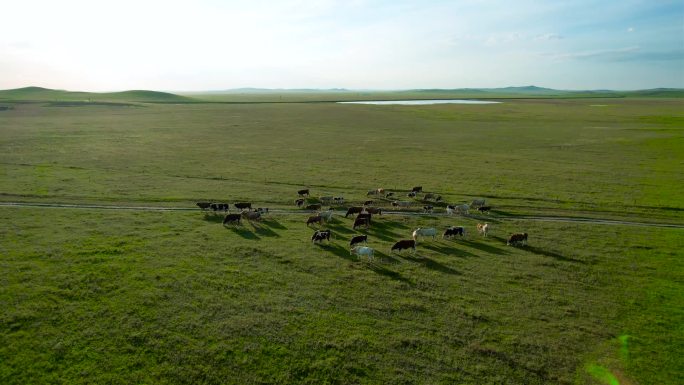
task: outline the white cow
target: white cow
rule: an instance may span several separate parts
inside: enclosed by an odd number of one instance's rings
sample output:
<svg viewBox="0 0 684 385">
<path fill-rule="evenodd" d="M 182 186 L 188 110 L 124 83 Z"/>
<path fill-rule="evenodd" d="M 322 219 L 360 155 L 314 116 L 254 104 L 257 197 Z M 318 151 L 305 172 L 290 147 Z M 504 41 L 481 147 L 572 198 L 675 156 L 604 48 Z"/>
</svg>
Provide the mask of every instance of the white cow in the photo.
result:
<svg viewBox="0 0 684 385">
<path fill-rule="evenodd" d="M 357 255 L 359 259 L 363 256 L 368 256 L 369 261 L 372 261 L 374 258 L 374 249 L 371 248 L 366 246 L 354 246 L 350 251 L 350 255 Z"/>
<path fill-rule="evenodd" d="M 407 201 L 394 201 L 390 204 L 395 207 L 410 207 L 412 203 L 413 202 Z"/>
<path fill-rule="evenodd" d="M 322 218 L 327 222 L 331 220 L 334 211 L 332 208 L 328 209 L 328 210 L 320 212 L 319 215 Z"/>
<path fill-rule="evenodd" d="M 434 240 L 437 234 L 437 230 L 434 228 L 419 228 L 414 231 L 413 230 L 412 236 L 414 240 L 417 240 L 418 235 L 419 236 L 424 236 L 422 237 L 432 236 L 433 240 Z"/>
<path fill-rule="evenodd" d="M 479 223 L 477 225 L 477 229 L 479 233 L 486 237 L 488 233 L 489 227 L 488 223 L 483 223 L 485 224 Z"/>
</svg>

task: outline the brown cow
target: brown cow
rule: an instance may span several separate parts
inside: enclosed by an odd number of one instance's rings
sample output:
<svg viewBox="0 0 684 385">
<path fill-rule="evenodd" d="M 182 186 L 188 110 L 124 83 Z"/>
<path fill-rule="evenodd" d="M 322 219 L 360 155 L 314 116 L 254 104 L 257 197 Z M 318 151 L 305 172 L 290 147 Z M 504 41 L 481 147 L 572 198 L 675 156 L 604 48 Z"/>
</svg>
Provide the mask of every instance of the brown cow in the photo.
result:
<svg viewBox="0 0 684 385">
<path fill-rule="evenodd" d="M 301 198 L 300 199 L 296 199 L 294 202 L 297 207 L 302 207 L 305 201 L 305 199 Z"/>
<path fill-rule="evenodd" d="M 319 210 L 323 207 L 322 206 L 319 202 L 318 204 L 314 204 L 308 205 L 304 208 L 307 210 Z"/>
<path fill-rule="evenodd" d="M 360 213 L 365 210 L 364 209 L 363 207 L 356 206 L 354 207 L 350 207 L 347 211 L 345 215 L 345 219 L 346 218 L 351 214 L 355 214 Z"/>
<path fill-rule="evenodd" d="M 372 214 L 368 212 L 364 211 L 364 212 L 359 213 L 355 219 L 366 218 L 367 218 L 368 222 L 368 226 L 369 225 L 371 224 Z"/>
<path fill-rule="evenodd" d="M 477 229 L 479 233 L 486 237 L 488 233 L 489 227 L 488 223 L 483 223 L 485 224 L 479 223 L 477 225 Z"/>
<path fill-rule="evenodd" d="M 370 222 L 370 218 L 368 217 L 363 217 L 355 219 L 353 226 L 353 228 L 355 231 L 357 227 L 364 226 L 367 228 L 369 227 Z"/>
<path fill-rule="evenodd" d="M 249 211 L 242 211 L 241 215 L 250 221 L 260 221 L 261 219 L 261 213 L 257 212 Z"/>
<path fill-rule="evenodd" d="M 307 220 L 306 225 L 308 226 L 314 223 L 318 223 L 320 226 L 323 222 L 323 218 L 319 215 L 314 215 L 316 216 L 310 216 Z"/>
<path fill-rule="evenodd" d="M 368 207 L 367 206 L 366 211 L 371 214 L 375 214 L 382 215 L 382 209 L 380 208 L 372 207 Z"/>
<path fill-rule="evenodd" d="M 416 249 L 416 241 L 411 239 L 412 240 L 401 240 L 397 242 L 392 246 L 391 251 L 392 252 L 396 251 L 394 250 L 400 251 L 404 249 L 413 249 L 414 253 L 415 253 Z"/>
<path fill-rule="evenodd" d="M 520 244 L 525 245 L 527 244 L 528 234 L 526 233 L 515 233 L 510 236 L 507 242 L 507 245 L 515 245 Z"/>
<path fill-rule="evenodd" d="M 224 217 L 223 224 L 224 226 L 229 223 L 237 223 L 239 226 L 241 218 L 241 214 L 228 214 Z"/>
</svg>

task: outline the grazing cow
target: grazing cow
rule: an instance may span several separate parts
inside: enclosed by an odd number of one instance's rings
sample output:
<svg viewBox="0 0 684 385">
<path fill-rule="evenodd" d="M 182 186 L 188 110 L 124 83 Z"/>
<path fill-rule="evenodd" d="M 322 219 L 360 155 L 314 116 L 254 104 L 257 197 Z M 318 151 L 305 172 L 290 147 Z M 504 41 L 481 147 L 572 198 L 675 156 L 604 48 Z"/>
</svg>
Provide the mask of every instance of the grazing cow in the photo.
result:
<svg viewBox="0 0 684 385">
<path fill-rule="evenodd" d="M 329 230 L 319 230 L 315 231 L 311 238 L 312 243 L 317 242 L 321 242 L 324 240 L 330 241 L 331 231 Z"/>
<path fill-rule="evenodd" d="M 429 205 L 425 206 L 423 206 L 423 209 L 425 213 L 432 213 L 434 208 L 433 206 Z"/>
<path fill-rule="evenodd" d="M 315 216 L 310 216 L 307 220 L 306 225 L 308 226 L 315 223 L 321 225 L 323 221 L 323 218 L 319 215 L 313 215 Z"/>
<path fill-rule="evenodd" d="M 491 206 L 480 206 L 482 207 L 478 207 L 477 210 L 482 213 L 489 213 L 491 209 Z"/>
<path fill-rule="evenodd" d="M 268 214 L 269 212 L 269 208 L 257 208 L 256 211 L 263 215 Z"/>
<path fill-rule="evenodd" d="M 435 198 L 435 202 L 439 202 L 442 201 L 442 196 L 440 195 L 436 195 Z"/>
<path fill-rule="evenodd" d="M 353 224 L 353 229 L 356 230 L 357 228 L 358 227 L 363 226 L 366 228 L 368 228 L 370 224 L 370 219 L 371 218 L 367 217 L 356 218 Z"/>
<path fill-rule="evenodd" d="M 261 213 L 257 212 L 249 211 L 244 210 L 246 211 L 242 211 L 241 215 L 251 222 L 252 221 L 260 221 L 261 219 Z"/>
<path fill-rule="evenodd" d="M 249 202 L 239 202 L 234 204 L 235 208 L 240 210 L 247 209 L 251 209 L 251 203 Z"/>
<path fill-rule="evenodd" d="M 357 246 L 350 249 L 350 255 L 357 255 L 359 259 L 363 256 L 368 256 L 369 261 L 372 261 L 374 257 L 374 251 L 372 248 L 365 246 Z"/>
<path fill-rule="evenodd" d="M 407 201 L 394 201 L 391 203 L 393 207 L 410 207 L 412 203 L 413 202 Z"/>
<path fill-rule="evenodd" d="M 380 195 L 384 194 L 385 191 L 384 188 L 376 188 L 378 189 L 370 190 L 368 191 L 367 196 L 374 195 Z"/>
<path fill-rule="evenodd" d="M 307 196 L 308 198 L 309 194 L 310 196 L 309 189 L 301 189 L 303 190 L 298 190 L 297 194 L 301 197 L 303 196 Z"/>
<path fill-rule="evenodd" d="M 350 242 L 350 248 L 351 248 L 360 243 L 367 243 L 367 240 L 368 236 L 366 235 L 359 235 L 353 237 Z"/>
<path fill-rule="evenodd" d="M 336 204 L 344 204 L 344 197 L 338 196 L 340 197 L 335 197 L 333 198 L 333 202 Z"/>
<path fill-rule="evenodd" d="M 240 224 L 241 216 L 242 218 L 241 214 L 228 214 L 224 217 L 223 222 L 223 224 L 224 226 L 229 223 L 235 223 L 239 225 Z"/>
<path fill-rule="evenodd" d="M 413 250 L 415 254 L 416 248 L 416 241 L 414 240 L 400 240 L 393 245 L 390 252 L 394 252 L 395 250 L 400 251 L 404 249 L 413 249 Z"/>
<path fill-rule="evenodd" d="M 393 197 L 394 195 L 394 193 L 393 192 L 389 192 L 385 194 L 385 198 Z"/>
<path fill-rule="evenodd" d="M 422 192 L 422 186 L 416 186 L 412 188 L 412 192 L 416 192 L 417 193 Z"/>
<path fill-rule="evenodd" d="M 507 242 L 507 245 L 515 245 L 520 244 L 525 245 L 527 244 L 528 234 L 526 233 L 515 233 L 510 236 Z"/>
<path fill-rule="evenodd" d="M 319 197 L 319 201 L 324 204 L 328 205 L 332 203 L 333 199 L 333 197 L 331 196 L 321 196 L 323 197 Z"/>
<path fill-rule="evenodd" d="M 431 193 L 426 193 L 423 198 L 424 200 L 428 200 L 433 199 L 435 198 L 435 194 Z"/>
<path fill-rule="evenodd" d="M 345 219 L 346 218 L 351 214 L 356 214 L 360 213 L 364 211 L 364 208 L 362 207 L 357 206 L 353 207 L 350 207 L 347 211 L 345 215 Z"/>
<path fill-rule="evenodd" d="M 197 202 L 196 204 L 201 210 L 205 210 L 209 208 L 211 206 L 211 202 Z"/>
<path fill-rule="evenodd" d="M 366 207 L 365 211 L 366 211 L 371 214 L 383 215 L 382 214 L 382 210 L 381 208 L 371 207 Z"/>
<path fill-rule="evenodd" d="M 418 193 L 411 191 L 413 192 L 409 192 L 407 195 L 407 197 L 411 198 L 415 198 L 417 194 Z"/>
<path fill-rule="evenodd" d="M 455 227 L 454 228 L 453 226 L 446 229 L 443 234 L 443 238 L 451 238 L 457 235 L 461 236 L 461 237 L 465 236 L 466 232 L 465 228 L 461 226 Z"/>
<path fill-rule="evenodd" d="M 422 236 L 424 237 L 431 236 L 434 240 L 437 234 L 437 232 L 435 228 L 418 228 L 412 232 L 412 238 L 417 241 L 418 236 Z"/>
<path fill-rule="evenodd" d="M 219 210 L 219 205 L 216 203 L 211 203 L 210 205 L 210 209 L 214 212 L 220 211 Z"/>
<path fill-rule="evenodd" d="M 470 206 L 473 208 L 475 208 L 480 207 L 485 205 L 485 199 L 477 199 L 473 200 Z"/>
<path fill-rule="evenodd" d="M 299 198 L 301 199 L 296 199 L 294 202 L 297 207 L 302 207 L 304 205 L 305 199 Z"/>
<path fill-rule="evenodd" d="M 323 211 L 319 213 L 319 216 L 327 222 L 331 220 L 334 211 L 331 207 L 329 210 Z"/>
<path fill-rule="evenodd" d="M 446 209 L 447 214 L 451 215 L 455 213 L 464 214 L 468 214 L 469 212 L 469 206 L 466 204 L 462 204 L 460 205 L 448 205 Z"/>
<path fill-rule="evenodd" d="M 319 202 L 319 204 L 314 204 L 308 205 L 304 208 L 307 210 L 319 210 L 323 207 L 322 206 Z"/>
<path fill-rule="evenodd" d="M 355 219 L 366 218 L 367 218 L 369 226 L 371 224 L 371 220 L 372 214 L 366 211 L 362 211 L 364 212 L 359 213 Z"/>
<path fill-rule="evenodd" d="M 373 200 L 366 200 L 363 204 L 364 206 L 368 206 L 373 204 Z"/>
<path fill-rule="evenodd" d="M 486 237 L 488 233 L 489 226 L 488 223 L 481 224 L 483 223 L 478 223 L 477 226 L 477 231 Z"/>
</svg>

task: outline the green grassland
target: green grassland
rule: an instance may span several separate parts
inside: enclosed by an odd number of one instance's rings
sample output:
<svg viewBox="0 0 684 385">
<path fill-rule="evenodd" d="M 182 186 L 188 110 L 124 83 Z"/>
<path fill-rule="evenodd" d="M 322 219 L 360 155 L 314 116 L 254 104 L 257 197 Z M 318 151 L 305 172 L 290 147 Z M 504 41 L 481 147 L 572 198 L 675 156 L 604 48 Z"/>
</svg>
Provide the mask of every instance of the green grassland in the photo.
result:
<svg viewBox="0 0 684 385">
<path fill-rule="evenodd" d="M 607 384 L 613 377 L 622 384 L 680 384 L 684 335 L 683 264 L 684 234 L 681 229 L 546 222 L 515 219 L 518 215 L 552 215 L 683 224 L 684 113 L 680 99 L 626 99 L 511 100 L 495 105 L 378 106 L 323 103 L 223 104 L 149 104 L 122 99 L 119 105 L 54 106 L 49 103 L 9 103 L 12 108 L 0 112 L 0 201 L 189 207 L 199 200 L 254 202 L 255 206 L 292 209 L 297 189 L 309 187 L 314 195 L 342 195 L 353 205 L 366 198 L 366 190 L 380 187 L 403 194 L 415 184 L 442 195 L 449 204 L 485 196 L 495 211 L 486 220 L 492 225 L 492 236 L 482 239 L 473 228 L 483 218 L 383 215 L 366 231 L 377 258 L 372 262 L 348 255 L 352 220 L 338 216 L 326 226 L 336 234 L 330 244 L 312 245 L 304 214 L 272 213 L 262 224 L 222 227 L 220 217 L 196 211 L 156 212 L 0 207 L 0 383 L 47 383 L 280 383 Z M 389 254 L 393 241 L 407 238 L 416 226 L 465 225 L 469 232 L 465 240 L 421 240 L 416 253 Z M 508 233 L 529 232 L 529 246 L 516 248 L 504 244 Z"/>
</svg>

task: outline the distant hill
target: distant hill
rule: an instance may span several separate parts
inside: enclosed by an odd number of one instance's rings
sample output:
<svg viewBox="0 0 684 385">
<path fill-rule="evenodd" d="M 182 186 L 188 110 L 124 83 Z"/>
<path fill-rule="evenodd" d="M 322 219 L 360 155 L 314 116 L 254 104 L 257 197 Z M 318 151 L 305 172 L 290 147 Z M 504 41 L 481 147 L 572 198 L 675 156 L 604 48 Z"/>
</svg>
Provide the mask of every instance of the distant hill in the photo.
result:
<svg viewBox="0 0 684 385">
<path fill-rule="evenodd" d="M 58 102 L 63 101 L 86 102 L 91 101 L 102 102 L 137 102 L 160 103 L 180 103 L 197 102 L 194 99 L 184 96 L 163 92 L 143 90 L 133 90 L 120 92 L 102 93 L 98 93 L 58 90 L 39 87 L 27 87 L 15 89 L 5 90 L 0 90 L 0 101 L 43 101 Z"/>
</svg>

